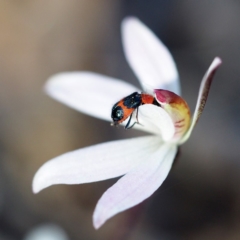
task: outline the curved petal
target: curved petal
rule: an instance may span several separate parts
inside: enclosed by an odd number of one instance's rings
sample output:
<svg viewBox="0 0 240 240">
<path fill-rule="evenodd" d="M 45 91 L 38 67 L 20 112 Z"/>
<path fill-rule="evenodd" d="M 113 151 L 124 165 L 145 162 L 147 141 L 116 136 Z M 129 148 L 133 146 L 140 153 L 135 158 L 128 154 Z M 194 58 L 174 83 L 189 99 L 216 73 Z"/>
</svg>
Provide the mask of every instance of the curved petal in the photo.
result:
<svg viewBox="0 0 240 240">
<path fill-rule="evenodd" d="M 103 195 L 98 202 L 93 215 L 93 223 L 95 228 L 98 228 L 104 224 L 106 220 L 107 220 L 118 213 L 130 208 L 138 204 L 143 201 L 154 193 L 160 186 L 167 176 L 171 168 L 177 149 L 176 145 L 165 144 L 160 147 L 155 153 L 150 156 L 135 169 L 128 173 L 123 177 L 115 184 L 106 191 Z"/>
<path fill-rule="evenodd" d="M 158 89 L 154 90 L 155 94 L 155 98 L 156 100 L 161 106 L 169 115 L 171 117 L 174 124 L 175 130 L 174 139 L 173 137 L 172 141 L 178 142 L 186 132 L 188 129 L 190 124 L 191 116 L 189 107 L 185 100 L 176 94 L 170 91 L 166 90 Z"/>
<path fill-rule="evenodd" d="M 180 95 L 180 89 L 179 80 L 177 69 L 173 59 L 167 48 L 164 45 L 156 36 L 151 30 L 136 18 L 130 17 L 124 20 L 122 24 L 122 28 L 123 44 L 125 54 L 128 61 L 131 67 L 140 81 L 142 85 L 144 90 L 152 94 L 153 94 L 153 89 L 164 89 L 172 91 L 179 95 Z"/>
<path fill-rule="evenodd" d="M 139 91 L 136 87 L 123 81 L 112 78 L 107 77 L 102 75 L 89 72 L 66 72 L 64 73 L 56 74 L 50 78 L 46 84 L 45 88 L 47 93 L 52 97 L 61 102 L 79 111 L 97 118 L 103 119 L 111 122 L 111 110 L 113 105 L 120 99 L 126 96 L 135 91 Z"/>
<path fill-rule="evenodd" d="M 139 107 L 138 119 L 140 124 L 135 125 L 136 129 L 141 130 L 152 133 L 153 134 L 161 136 L 163 140 L 165 142 L 169 140 L 173 137 L 175 130 L 175 128 L 171 117 L 170 116 L 163 108 L 155 106 L 155 105 L 146 104 L 144 105 Z"/>
<path fill-rule="evenodd" d="M 205 106 L 210 88 L 213 78 L 218 68 L 222 63 L 221 59 L 218 57 L 216 57 L 213 61 L 208 70 L 204 76 L 201 83 L 198 96 L 197 102 L 193 116 L 191 124 L 188 130 L 180 142 L 181 144 L 185 142 L 190 136 L 192 132 L 192 131 L 200 117 L 202 113 Z"/>
<path fill-rule="evenodd" d="M 146 136 L 145 137 L 135 138 L 125 140 L 115 141 L 100 144 L 69 152 L 59 156 L 45 163 L 36 173 L 33 180 L 33 192 L 36 193 L 45 188 L 55 184 L 76 184 L 94 182 L 116 177 L 120 176 L 126 173 L 146 158 L 150 154 L 158 148 L 161 143 L 158 136 Z"/>
</svg>

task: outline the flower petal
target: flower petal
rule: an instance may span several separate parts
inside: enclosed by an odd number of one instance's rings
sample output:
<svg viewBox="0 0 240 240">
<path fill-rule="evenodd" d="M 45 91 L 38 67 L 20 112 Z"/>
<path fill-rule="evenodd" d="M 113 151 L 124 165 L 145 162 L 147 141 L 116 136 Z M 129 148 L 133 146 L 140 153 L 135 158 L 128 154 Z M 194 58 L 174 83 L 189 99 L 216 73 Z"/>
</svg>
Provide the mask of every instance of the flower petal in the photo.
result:
<svg viewBox="0 0 240 240">
<path fill-rule="evenodd" d="M 161 106 L 169 115 L 171 117 L 174 124 L 175 130 L 174 137 L 172 141 L 178 142 L 181 137 L 185 134 L 189 127 L 190 123 L 190 110 L 185 100 L 176 94 L 170 91 L 166 90 L 158 89 L 154 90 L 155 94 L 155 98 L 156 100 Z"/>
<path fill-rule="evenodd" d="M 48 81 L 45 88 L 47 93 L 52 97 L 61 102 L 79 111 L 92 116 L 109 121 L 111 121 L 111 110 L 113 105 L 120 99 L 130 94 L 135 91 L 139 91 L 136 87 L 123 81 L 112 78 L 107 77 L 102 75 L 89 72 L 67 72 L 53 75 Z"/>
<path fill-rule="evenodd" d="M 198 98 L 194 114 L 192 120 L 191 124 L 188 131 L 187 131 L 185 135 L 180 142 L 181 144 L 185 142 L 190 136 L 192 132 L 192 131 L 200 117 L 202 113 L 205 106 L 210 88 L 213 78 L 216 72 L 216 71 L 221 64 L 222 62 L 220 58 L 216 57 L 213 61 L 208 70 L 204 76 L 201 83 L 199 91 Z"/>
<path fill-rule="evenodd" d="M 132 17 L 124 19 L 122 26 L 123 46 L 126 57 L 131 67 L 139 79 L 145 91 L 153 94 L 153 89 L 164 89 L 172 91 L 179 95 L 180 95 L 180 90 L 179 79 L 177 69 L 173 59 L 167 48 L 164 45 L 156 36 L 151 30 L 136 18 Z"/>
<path fill-rule="evenodd" d="M 171 139 L 174 135 L 175 129 L 172 119 L 170 116 L 163 108 L 155 106 L 155 105 L 146 104 L 144 105 L 139 107 L 138 119 L 140 124 L 135 125 L 136 129 L 146 131 L 156 135 L 160 135 L 162 137 L 163 141 L 167 141 Z"/>
<path fill-rule="evenodd" d="M 146 159 L 147 156 L 157 149 L 161 143 L 159 137 L 155 136 L 147 136 L 143 137 L 135 138 L 130 139 L 110 142 L 88 147 L 63 154 L 45 163 L 36 173 L 33 180 L 33 192 L 36 193 L 45 188 L 55 184 L 76 184 L 93 182 L 121 176 Z"/>
<path fill-rule="evenodd" d="M 154 193 L 163 182 L 167 176 L 171 168 L 177 149 L 176 145 L 164 144 L 153 154 L 143 162 L 135 169 L 134 169 L 119 180 L 111 187 L 105 192 L 98 202 L 93 215 L 93 224 L 96 229 L 102 226 L 105 222 L 107 220 L 118 213 L 130 208 L 138 204 L 143 201 Z"/>
</svg>

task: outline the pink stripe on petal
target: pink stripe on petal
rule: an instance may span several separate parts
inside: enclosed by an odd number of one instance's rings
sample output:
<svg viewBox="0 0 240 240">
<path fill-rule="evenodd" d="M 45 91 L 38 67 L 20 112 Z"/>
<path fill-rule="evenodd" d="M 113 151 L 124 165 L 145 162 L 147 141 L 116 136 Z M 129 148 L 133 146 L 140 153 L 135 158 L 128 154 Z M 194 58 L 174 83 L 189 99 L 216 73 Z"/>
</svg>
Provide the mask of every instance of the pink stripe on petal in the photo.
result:
<svg viewBox="0 0 240 240">
<path fill-rule="evenodd" d="M 221 59 L 218 57 L 216 57 L 213 61 L 203 78 L 200 87 L 197 102 L 195 110 L 190 127 L 186 134 L 185 135 L 180 142 L 181 144 L 185 142 L 190 136 L 192 131 L 200 117 L 202 113 L 205 106 L 210 88 L 213 78 L 218 68 L 222 63 Z"/>
<path fill-rule="evenodd" d="M 108 219 L 115 215 L 140 203 L 153 194 L 159 187 L 163 182 L 167 176 L 171 168 L 177 149 L 176 145 L 164 144 L 153 154 L 146 158 L 144 162 L 140 164 L 137 168 L 128 173 L 123 177 L 115 184 L 106 191 L 103 195 L 98 202 L 93 215 L 93 223 L 95 228 L 97 229 L 103 225 Z"/>
</svg>

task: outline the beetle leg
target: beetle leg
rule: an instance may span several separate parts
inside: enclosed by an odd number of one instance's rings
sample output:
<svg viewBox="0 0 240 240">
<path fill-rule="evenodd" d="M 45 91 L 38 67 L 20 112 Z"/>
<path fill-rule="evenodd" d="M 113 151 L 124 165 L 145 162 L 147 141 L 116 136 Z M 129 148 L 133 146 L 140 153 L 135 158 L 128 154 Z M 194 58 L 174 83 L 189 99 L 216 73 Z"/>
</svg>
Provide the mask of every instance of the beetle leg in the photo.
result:
<svg viewBox="0 0 240 240">
<path fill-rule="evenodd" d="M 128 121 L 125 127 L 125 129 L 129 129 L 132 128 L 135 123 L 130 127 L 129 127 L 133 113 L 130 115 L 130 116 Z"/>
<path fill-rule="evenodd" d="M 138 122 L 135 122 L 129 127 L 125 129 L 130 129 Z"/>
<path fill-rule="evenodd" d="M 144 126 L 139 122 L 138 117 L 138 107 L 137 109 L 136 112 L 137 110 L 136 114 L 136 118 L 137 122 L 133 123 L 136 124 L 137 123 L 138 124 L 142 126 Z"/>
<path fill-rule="evenodd" d="M 140 124 L 138 118 L 138 107 L 137 109 L 136 116 L 137 122 L 136 123 Z"/>
<path fill-rule="evenodd" d="M 135 110 L 137 111 L 136 114 L 136 120 L 138 121 L 135 122 L 130 126 L 129 127 L 133 113 L 131 114 L 129 119 L 125 127 L 125 129 L 129 129 L 134 128 L 132 127 L 136 124 L 143 125 L 139 122 L 138 117 L 138 108 Z"/>
</svg>

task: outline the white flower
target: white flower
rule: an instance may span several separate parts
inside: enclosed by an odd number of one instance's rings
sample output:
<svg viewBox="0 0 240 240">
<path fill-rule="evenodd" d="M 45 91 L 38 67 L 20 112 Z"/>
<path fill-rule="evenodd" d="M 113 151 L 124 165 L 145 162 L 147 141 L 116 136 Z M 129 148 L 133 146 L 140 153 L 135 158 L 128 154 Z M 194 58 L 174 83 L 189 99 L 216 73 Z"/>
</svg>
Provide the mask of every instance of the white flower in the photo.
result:
<svg viewBox="0 0 240 240">
<path fill-rule="evenodd" d="M 93 223 L 95 228 L 99 228 L 111 217 L 142 202 L 156 191 L 166 178 L 170 170 L 176 154 L 178 146 L 188 139 L 204 107 L 214 73 L 221 63 L 220 58 L 215 58 L 202 81 L 195 111 L 191 120 L 189 109 L 185 101 L 179 96 L 180 90 L 177 69 L 170 53 L 157 37 L 144 25 L 137 18 L 128 18 L 123 21 L 122 28 L 123 44 L 126 57 L 130 65 L 140 81 L 144 92 L 154 95 L 161 107 L 149 104 L 140 106 L 138 117 L 140 123 L 133 127 L 155 134 L 154 135 L 117 141 L 108 142 L 66 153 L 47 162 L 36 172 L 33 182 L 33 191 L 36 193 L 45 188 L 55 184 L 76 184 L 93 182 L 123 176 L 111 187 L 104 193 L 98 202 L 93 215 Z M 49 95 L 73 108 L 97 118 L 111 121 L 111 107 L 119 100 L 135 91 L 141 91 L 134 86 L 119 80 L 88 72 L 59 73 L 48 80 L 46 90 Z"/>
</svg>

